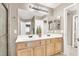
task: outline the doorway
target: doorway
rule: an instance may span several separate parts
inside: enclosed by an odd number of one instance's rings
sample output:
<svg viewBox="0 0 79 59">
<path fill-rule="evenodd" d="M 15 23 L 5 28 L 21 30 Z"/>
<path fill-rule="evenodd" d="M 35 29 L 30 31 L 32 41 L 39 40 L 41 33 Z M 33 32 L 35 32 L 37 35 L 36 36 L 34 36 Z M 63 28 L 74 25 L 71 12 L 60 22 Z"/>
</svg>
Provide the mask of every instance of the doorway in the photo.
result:
<svg viewBox="0 0 79 59">
<path fill-rule="evenodd" d="M 76 34 L 75 30 L 76 28 L 74 20 L 75 20 L 74 17 L 76 15 L 78 15 L 78 7 L 79 5 L 77 4 L 73 4 L 69 6 L 64 9 L 64 54 L 66 55 L 73 56 L 77 55 L 77 47 L 76 43 L 77 43 L 76 39 L 76 35 L 74 34 Z"/>
</svg>

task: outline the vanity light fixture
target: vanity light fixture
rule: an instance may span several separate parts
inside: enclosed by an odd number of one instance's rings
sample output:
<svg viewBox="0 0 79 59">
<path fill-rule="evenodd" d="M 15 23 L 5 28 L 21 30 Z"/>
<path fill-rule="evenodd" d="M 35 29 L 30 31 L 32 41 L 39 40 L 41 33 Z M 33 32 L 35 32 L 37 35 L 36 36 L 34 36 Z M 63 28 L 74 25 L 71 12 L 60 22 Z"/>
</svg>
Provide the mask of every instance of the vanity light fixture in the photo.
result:
<svg viewBox="0 0 79 59">
<path fill-rule="evenodd" d="M 39 6 L 37 5 L 29 4 L 29 8 L 33 9 L 34 10 L 40 11 L 48 13 L 48 9 L 47 9 L 44 7 Z"/>
</svg>

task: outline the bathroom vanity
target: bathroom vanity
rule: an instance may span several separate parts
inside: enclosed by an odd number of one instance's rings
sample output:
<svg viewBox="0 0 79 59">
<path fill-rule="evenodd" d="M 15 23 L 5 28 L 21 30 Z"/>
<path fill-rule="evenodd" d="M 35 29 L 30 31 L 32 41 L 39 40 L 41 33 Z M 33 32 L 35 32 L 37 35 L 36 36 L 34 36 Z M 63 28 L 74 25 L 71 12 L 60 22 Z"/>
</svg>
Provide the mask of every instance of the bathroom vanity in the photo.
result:
<svg viewBox="0 0 79 59">
<path fill-rule="evenodd" d="M 61 34 L 54 34 L 50 36 L 44 35 L 43 35 L 40 37 L 36 35 L 31 35 L 34 37 L 30 37 L 32 38 L 25 36 L 27 35 L 21 35 L 17 37 L 16 44 L 16 55 L 19 56 L 48 56 L 55 55 L 55 54 L 63 52 L 63 38 Z"/>
</svg>

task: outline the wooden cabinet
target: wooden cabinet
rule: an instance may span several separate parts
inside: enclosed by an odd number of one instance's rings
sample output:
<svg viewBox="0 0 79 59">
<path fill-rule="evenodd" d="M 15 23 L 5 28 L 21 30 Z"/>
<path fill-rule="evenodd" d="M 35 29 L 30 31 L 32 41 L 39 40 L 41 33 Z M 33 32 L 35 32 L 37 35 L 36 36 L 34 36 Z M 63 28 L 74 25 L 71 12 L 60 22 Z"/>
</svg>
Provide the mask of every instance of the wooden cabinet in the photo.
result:
<svg viewBox="0 0 79 59">
<path fill-rule="evenodd" d="M 45 46 L 46 44 L 46 40 L 41 40 L 41 46 Z"/>
<path fill-rule="evenodd" d="M 50 55 L 48 56 L 53 55 L 54 55 L 54 45 L 47 45 L 46 52 L 47 52 L 46 55 Z"/>
<path fill-rule="evenodd" d="M 47 55 L 54 55 L 54 39 L 51 39 L 50 42 L 50 44 L 47 44 L 46 48 L 47 52 Z"/>
<path fill-rule="evenodd" d="M 55 53 L 61 52 L 63 48 L 61 47 L 63 47 L 62 40 L 63 39 L 58 38 L 56 39 L 55 40 Z"/>
<path fill-rule="evenodd" d="M 17 43 L 16 46 L 16 54 L 19 56 L 43 56 L 48 55 L 46 56 L 55 55 L 57 53 L 64 51 L 63 50 L 63 39 L 61 38 L 50 38 L 52 39 L 48 38 L 50 39 L 39 40 L 26 42 Z"/>
<path fill-rule="evenodd" d="M 46 45 L 50 45 L 50 41 L 51 43 L 50 39 L 47 39 L 46 41 Z"/>
<path fill-rule="evenodd" d="M 55 38 L 51 39 L 46 41 L 48 41 L 47 44 L 46 48 L 47 52 L 47 55 L 54 55 L 55 54 L 63 51 L 63 39 L 61 38 Z"/>
<path fill-rule="evenodd" d="M 33 49 L 32 48 L 28 48 L 26 49 L 18 50 L 17 53 L 18 56 L 33 56 Z"/>
<path fill-rule="evenodd" d="M 45 56 L 45 40 L 41 40 L 40 42 L 40 46 L 34 48 L 34 56 Z"/>
<path fill-rule="evenodd" d="M 32 41 L 30 46 L 33 47 L 37 47 L 41 45 L 41 41 L 39 40 L 35 41 Z"/>
<path fill-rule="evenodd" d="M 45 56 L 45 46 L 41 46 L 39 47 L 35 47 L 34 50 L 34 56 Z"/>
<path fill-rule="evenodd" d="M 21 42 L 16 44 L 16 48 L 17 50 L 26 48 L 27 46 L 28 45 L 24 42 Z"/>
</svg>

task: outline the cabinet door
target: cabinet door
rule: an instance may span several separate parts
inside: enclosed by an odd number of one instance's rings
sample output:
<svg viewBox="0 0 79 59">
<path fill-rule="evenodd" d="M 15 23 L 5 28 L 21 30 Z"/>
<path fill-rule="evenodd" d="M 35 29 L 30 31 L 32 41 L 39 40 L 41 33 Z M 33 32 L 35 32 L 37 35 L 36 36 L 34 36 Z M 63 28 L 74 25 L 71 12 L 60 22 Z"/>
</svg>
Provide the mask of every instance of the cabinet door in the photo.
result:
<svg viewBox="0 0 79 59">
<path fill-rule="evenodd" d="M 48 56 L 53 55 L 54 55 L 54 44 L 49 44 L 51 45 L 47 45 L 46 49 L 46 53 Z"/>
<path fill-rule="evenodd" d="M 41 46 L 45 46 L 46 42 L 45 44 L 46 41 L 45 40 L 41 40 Z"/>
<path fill-rule="evenodd" d="M 23 42 L 19 43 L 18 44 L 17 42 L 16 47 L 17 50 L 26 48 L 27 46 L 27 44 Z"/>
<path fill-rule="evenodd" d="M 32 56 L 33 54 L 33 49 L 32 48 L 28 48 L 26 49 L 18 50 L 17 53 L 18 56 Z"/>
<path fill-rule="evenodd" d="M 49 38 L 47 41 L 46 39 L 46 45 L 50 45 L 51 42 Z"/>
<path fill-rule="evenodd" d="M 55 53 L 57 53 L 62 51 L 62 39 L 56 39 L 55 44 Z"/>
<path fill-rule="evenodd" d="M 34 55 L 37 56 L 45 56 L 45 46 L 41 46 L 39 47 L 35 47 L 34 50 Z"/>
</svg>

